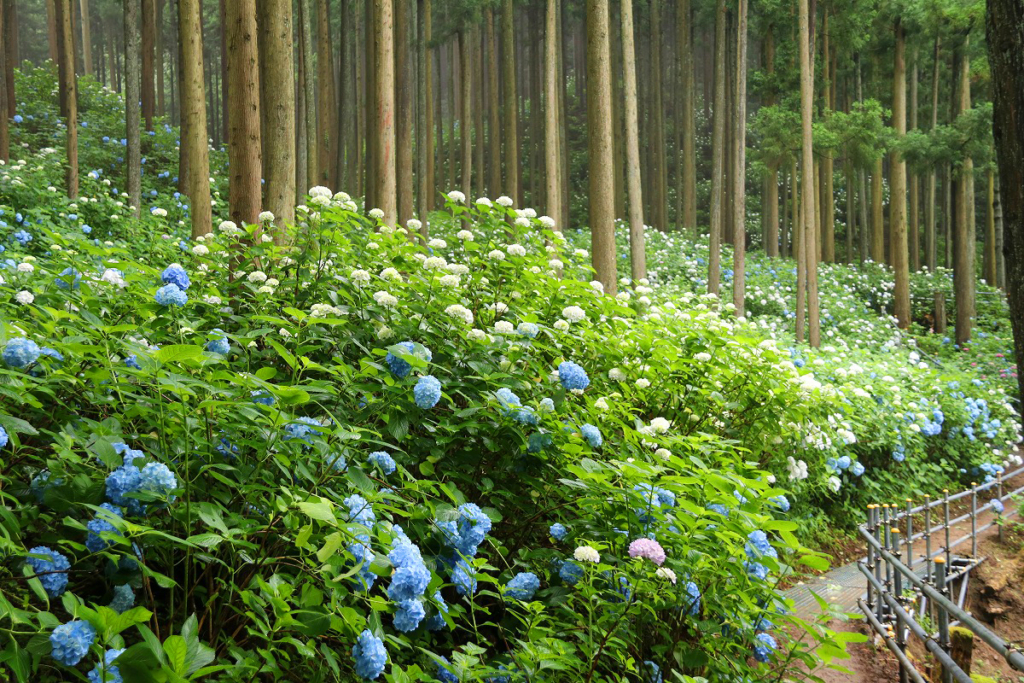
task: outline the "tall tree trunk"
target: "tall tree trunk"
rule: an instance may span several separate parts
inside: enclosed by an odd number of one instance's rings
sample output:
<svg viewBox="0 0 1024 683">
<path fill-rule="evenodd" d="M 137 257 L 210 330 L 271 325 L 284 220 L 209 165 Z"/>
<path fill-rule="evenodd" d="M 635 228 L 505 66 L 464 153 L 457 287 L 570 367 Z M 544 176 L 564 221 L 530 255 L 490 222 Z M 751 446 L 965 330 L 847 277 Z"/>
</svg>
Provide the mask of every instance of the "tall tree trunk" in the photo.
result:
<svg viewBox="0 0 1024 683">
<path fill-rule="evenodd" d="M 165 75 L 164 52 L 164 0 L 156 0 L 156 25 L 155 66 L 157 83 L 156 88 L 157 92 L 156 111 L 156 116 L 165 116 L 167 113 L 165 95 Z"/>
<path fill-rule="evenodd" d="M 8 97 L 6 83 L 8 77 L 5 68 L 0 64 L 0 162 L 5 163 L 9 162 L 10 154 L 9 121 L 7 114 L 8 109 L 7 102 Z M 4 35 L 5 17 L 1 7 L 0 10 L 0 36 Z"/>
<path fill-rule="evenodd" d="M 725 76 L 726 64 L 726 14 L 727 10 L 725 0 L 718 0 L 715 12 L 715 34 L 714 51 L 715 59 L 714 94 L 714 117 L 712 139 L 712 175 L 710 237 L 708 292 L 718 295 L 720 287 L 721 265 L 721 243 L 723 235 L 723 222 L 722 209 L 724 189 L 724 160 L 726 108 Z"/>
<path fill-rule="evenodd" d="M 431 87 L 432 83 L 432 56 L 428 48 L 431 21 L 429 16 L 431 0 L 418 0 L 417 17 L 417 43 L 419 72 L 417 81 L 418 89 L 417 96 L 418 104 L 416 129 L 417 167 L 417 214 L 421 222 L 421 235 L 425 240 L 428 236 L 428 218 L 433 188 L 431 184 L 433 159 L 433 111 Z"/>
<path fill-rule="evenodd" d="M 736 124 L 734 136 L 734 204 L 733 221 L 734 249 L 733 302 L 738 317 L 744 317 L 745 281 L 746 207 L 745 199 L 746 191 L 745 181 L 746 169 L 746 107 L 747 75 L 746 71 L 747 51 L 747 0 L 738 0 L 736 69 L 735 84 Z"/>
<path fill-rule="evenodd" d="M 906 204 L 907 178 L 906 162 L 897 150 L 890 155 L 890 225 L 892 258 L 895 282 L 894 292 L 895 312 L 899 327 L 907 330 L 911 321 L 909 282 L 909 270 Z M 892 117 L 897 141 L 905 137 L 907 128 L 906 115 L 906 69 L 905 58 L 906 36 L 901 17 L 897 17 L 894 30 L 895 38 Z"/>
<path fill-rule="evenodd" d="M 140 216 L 141 204 L 141 158 L 140 63 L 140 30 L 139 26 L 140 0 L 123 0 L 123 24 L 125 43 L 125 94 L 126 128 L 126 183 L 130 205 L 134 207 L 136 217 Z"/>
<path fill-rule="evenodd" d="M 592 260 L 598 282 L 603 282 L 605 294 L 613 296 L 617 293 L 616 249 L 614 235 L 614 205 L 611 88 L 609 20 L 609 0 L 586 0 L 587 66 L 587 117 L 589 184 L 589 212 L 592 246 Z"/>
<path fill-rule="evenodd" d="M 393 22 L 393 0 L 374 0 L 374 87 L 376 119 L 375 124 L 374 184 L 377 205 L 384 213 L 384 223 L 395 227 L 397 220 L 397 205 L 395 151 L 396 140 L 394 123 L 395 101 L 394 43 Z"/>
<path fill-rule="evenodd" d="M 778 166 L 772 163 L 768 168 L 768 176 L 766 182 L 766 196 L 765 205 L 766 229 L 765 250 L 768 257 L 779 257 L 779 205 Z M 774 76 L 775 48 L 773 26 L 769 24 L 766 31 L 765 42 L 765 67 L 772 90 L 769 91 L 766 103 L 769 107 L 775 105 Z"/>
<path fill-rule="evenodd" d="M 625 165 L 626 161 L 625 138 L 624 85 L 619 77 L 618 65 L 623 64 L 623 41 L 620 21 L 610 21 L 610 38 L 611 50 L 612 78 L 613 140 L 613 156 L 615 163 L 613 169 L 613 179 L 615 190 L 615 212 L 616 218 L 626 216 L 626 188 Z"/>
<path fill-rule="evenodd" d="M 682 167 L 683 185 L 683 230 L 696 236 L 697 232 L 696 189 L 696 170 L 695 117 L 696 101 L 691 0 L 679 0 L 678 34 L 681 39 L 680 45 L 682 68 L 682 90 L 684 118 L 683 123 L 683 163 Z"/>
<path fill-rule="evenodd" d="M 89 5 L 89 0 L 80 0 L 81 30 L 84 74 L 96 76 L 93 68 L 92 46 Z"/>
<path fill-rule="evenodd" d="M 296 115 L 296 203 L 301 202 L 310 186 L 307 173 L 308 165 L 308 143 L 306 121 L 307 117 L 306 98 L 306 69 L 305 60 L 302 48 L 301 9 L 301 0 L 296 4 L 299 13 L 296 30 L 299 48 L 296 52 L 296 69 L 297 75 L 295 87 Z"/>
<path fill-rule="evenodd" d="M 395 70 L 397 121 L 396 140 L 397 204 L 398 223 L 404 227 L 413 216 L 414 207 L 413 200 L 413 86 L 414 76 L 412 72 L 410 54 L 411 43 L 410 16 L 410 0 L 393 0 L 395 7 Z"/>
<path fill-rule="evenodd" d="M 209 176 L 208 140 L 203 72 L 201 0 L 178 0 L 181 53 L 181 99 L 182 125 L 185 131 L 180 138 L 189 171 L 187 193 L 190 199 L 190 209 L 193 237 L 210 233 L 212 228 Z"/>
<path fill-rule="evenodd" d="M 991 166 L 986 172 L 986 223 L 983 258 L 984 266 L 984 277 L 988 285 L 997 286 L 998 279 L 997 272 L 996 245 L 995 214 L 995 173 Z"/>
<path fill-rule="evenodd" d="M 666 147 L 664 133 L 664 115 L 662 61 L 662 35 L 661 0 L 650 0 L 650 46 L 651 58 L 650 62 L 651 106 L 651 127 L 653 154 L 652 198 L 653 210 L 651 216 L 654 227 L 663 231 L 668 229 L 666 178 Z"/>
<path fill-rule="evenodd" d="M 997 181 L 995 189 L 994 207 L 995 221 L 995 242 L 997 266 L 997 279 L 998 287 L 1006 292 L 1006 275 L 1005 242 L 1000 183 Z"/>
<path fill-rule="evenodd" d="M 60 73 L 64 105 L 64 115 L 66 127 L 66 184 L 67 196 L 72 199 L 76 199 L 78 195 L 78 150 L 77 81 L 75 71 L 75 51 L 73 23 L 73 7 L 72 0 L 57 0 L 57 16 L 59 29 L 61 66 Z"/>
<path fill-rule="evenodd" d="M 880 155 L 875 161 L 871 181 L 871 209 L 872 213 L 870 255 L 873 261 L 880 264 L 885 262 L 884 237 L 883 194 L 882 180 L 883 176 L 883 160 Z"/>
<path fill-rule="evenodd" d="M 457 165 L 456 158 L 455 133 L 455 121 L 458 116 L 459 102 L 456 92 L 456 86 L 455 75 L 458 59 L 457 40 L 453 38 L 449 43 L 447 83 L 449 111 L 446 150 L 447 172 L 447 179 L 446 192 L 456 188 L 455 171 Z"/>
<path fill-rule="evenodd" d="M 305 181 L 307 186 L 298 188 L 300 193 L 304 195 L 312 185 L 320 185 L 318 140 L 323 138 L 318 138 L 316 84 L 312 43 L 313 27 L 311 0 L 298 0 L 297 6 L 299 11 L 299 35 L 303 75 L 302 79 L 304 110 L 304 127 L 306 135 L 305 151 L 306 165 Z"/>
<path fill-rule="evenodd" d="M 472 28 L 462 28 L 458 34 L 460 61 L 460 93 L 461 111 L 460 126 L 462 190 L 466 197 L 468 203 L 472 204 L 472 165 L 473 161 L 472 148 L 472 92 L 471 88 L 472 80 Z"/>
<path fill-rule="evenodd" d="M 792 236 L 792 230 L 786 228 L 789 224 L 789 209 L 790 203 L 789 199 L 790 191 L 789 174 L 787 170 L 783 169 L 781 174 L 782 178 L 781 205 L 781 221 L 779 225 L 779 244 L 778 255 L 785 258 L 789 256 L 787 232 Z"/>
<path fill-rule="evenodd" d="M 483 31 L 475 26 L 472 33 L 473 60 L 477 67 L 473 69 L 473 118 L 472 116 L 475 143 L 473 151 L 474 155 L 473 169 L 475 177 L 474 183 L 476 188 L 475 196 L 485 196 L 484 184 L 485 180 L 485 158 L 484 113 L 485 90 L 484 69 L 485 65 L 482 38 Z"/>
<path fill-rule="evenodd" d="M 822 204 L 820 208 L 821 229 L 819 233 L 821 237 L 820 254 L 823 261 L 829 263 L 835 262 L 835 211 L 834 188 L 834 152 L 830 147 L 824 151 L 820 165 L 820 191 L 818 195 Z M 831 64 L 829 14 L 826 9 L 822 21 L 823 106 L 823 112 L 826 122 L 831 115 L 835 84 L 834 82 L 835 74 L 830 70 Z"/>
<path fill-rule="evenodd" d="M 259 34 L 258 39 L 260 88 L 261 138 L 263 145 L 263 176 L 265 180 L 265 208 L 274 214 L 277 228 L 276 240 L 282 244 L 285 240 L 285 226 L 293 224 L 295 219 L 296 183 L 296 115 L 293 70 L 293 9 L 291 0 L 260 0 L 257 5 L 259 12 Z"/>
<path fill-rule="evenodd" d="M 319 183 L 337 190 L 337 178 L 333 176 L 334 160 L 337 155 L 337 128 L 334 80 L 334 64 L 328 8 L 328 0 L 317 0 L 317 72 L 318 88 L 317 143 L 318 159 L 317 166 Z"/>
<path fill-rule="evenodd" d="M 908 235 L 909 262 L 911 272 L 916 272 L 920 270 L 920 236 L 919 232 L 920 220 L 920 175 L 916 172 L 911 172 L 908 179 L 909 189 L 909 212 Z M 913 63 L 911 70 L 909 122 L 908 125 L 911 130 L 916 130 L 918 126 L 918 100 L 919 58 L 916 48 L 912 55 Z"/>
<path fill-rule="evenodd" d="M 854 263 L 854 236 L 857 224 L 857 176 L 852 164 L 848 162 L 845 166 L 846 210 L 845 257 L 844 261 L 847 265 Z"/>
<path fill-rule="evenodd" d="M 501 134 L 500 111 L 500 96 L 497 37 L 495 31 L 494 10 L 488 6 L 485 10 L 485 41 L 487 45 L 487 77 L 486 81 L 488 104 L 487 102 L 488 125 L 488 155 L 489 159 L 487 189 L 489 196 L 496 197 L 502 193 L 501 172 Z M 560 218 L 554 215 L 556 221 Z"/>
<path fill-rule="evenodd" d="M 228 90 L 229 100 L 228 105 L 229 203 L 231 219 L 238 224 L 255 224 L 262 207 L 261 194 L 262 162 L 261 151 L 259 65 L 257 37 L 256 0 L 226 0 L 225 20 L 227 47 Z"/>
<path fill-rule="evenodd" d="M 57 17 L 56 13 L 58 0 L 45 0 L 47 15 L 47 30 L 49 53 L 50 60 L 56 65 L 59 60 L 59 35 Z"/>
<path fill-rule="evenodd" d="M 20 58 L 20 40 L 17 7 L 15 0 L 3 0 L 2 10 L 5 15 L 4 20 L 4 31 L 0 34 L 3 38 L 4 44 L 3 49 L 4 53 L 2 61 L 4 62 L 7 105 L 6 111 L 8 118 L 14 117 L 16 109 L 16 100 L 14 70 Z"/>
<path fill-rule="evenodd" d="M 557 36 L 558 9 L 557 0 L 546 0 L 545 47 L 545 77 L 544 81 L 545 91 L 544 113 L 545 117 L 545 145 L 546 212 L 556 223 L 556 229 L 561 229 L 560 221 L 562 212 L 561 205 L 562 195 L 560 184 L 562 176 L 559 164 L 558 91 L 559 84 L 558 73 L 558 49 Z"/>
<path fill-rule="evenodd" d="M 141 11 L 142 23 L 141 32 L 142 36 L 141 75 L 141 99 L 142 115 L 145 121 L 145 127 L 147 131 L 153 131 L 153 120 L 155 108 L 154 71 L 155 19 L 155 0 L 142 0 Z"/>
<path fill-rule="evenodd" d="M 518 178 L 519 161 L 518 157 L 517 110 L 517 96 L 515 38 L 513 7 L 513 0 L 501 0 L 501 32 L 503 43 L 503 66 L 501 75 L 504 92 L 504 144 L 505 190 L 518 206 L 521 200 Z"/>
<path fill-rule="evenodd" d="M 814 172 L 812 130 L 813 100 L 813 72 L 811 30 L 813 18 L 810 14 L 807 0 L 799 0 L 800 51 L 802 146 L 801 162 L 802 178 L 803 251 L 805 255 L 807 296 L 808 339 L 810 346 L 817 348 L 820 344 L 820 332 L 818 316 L 817 269 L 817 236 L 814 228 L 815 214 Z"/>
<path fill-rule="evenodd" d="M 635 280 L 646 277 L 646 263 L 641 176 L 638 127 L 636 66 L 632 10 L 633 0 L 621 0 L 621 26 L 623 61 L 624 89 L 623 101 L 625 113 L 626 182 L 628 190 L 628 209 L 630 240 L 631 276 Z"/>
<path fill-rule="evenodd" d="M 936 186 L 937 174 L 934 166 L 928 171 L 928 182 L 927 197 L 925 207 L 925 261 L 929 272 L 934 272 L 937 264 L 936 215 Z M 939 90 L 940 80 L 940 59 L 941 35 L 937 33 L 934 46 L 934 58 L 932 84 L 931 111 L 931 130 L 935 132 L 938 122 Z"/>
<path fill-rule="evenodd" d="M 956 343 L 962 345 L 970 340 L 975 309 L 975 237 L 971 229 L 971 219 L 974 211 L 973 198 L 973 160 L 968 156 L 963 163 L 961 174 L 956 183 L 955 201 L 956 207 L 953 245 L 954 253 L 954 290 L 956 305 Z M 955 73 L 958 83 L 957 112 L 960 116 L 971 108 L 970 81 L 969 37 L 965 36 L 962 43 L 957 49 L 957 69 Z"/>
</svg>

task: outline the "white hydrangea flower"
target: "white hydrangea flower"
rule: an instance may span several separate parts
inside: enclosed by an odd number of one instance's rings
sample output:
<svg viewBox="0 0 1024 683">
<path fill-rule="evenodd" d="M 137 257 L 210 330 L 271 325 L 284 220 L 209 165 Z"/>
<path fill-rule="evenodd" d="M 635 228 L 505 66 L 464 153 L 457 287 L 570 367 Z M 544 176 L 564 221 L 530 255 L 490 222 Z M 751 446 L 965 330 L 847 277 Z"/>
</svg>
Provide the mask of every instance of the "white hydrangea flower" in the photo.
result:
<svg viewBox="0 0 1024 683">
<path fill-rule="evenodd" d="M 655 452 L 656 456 L 665 461 L 668 461 L 671 457 L 671 453 L 668 449 L 662 448 L 658 448 Z"/>
<path fill-rule="evenodd" d="M 265 282 L 267 279 L 267 275 L 263 271 L 257 270 L 248 274 L 247 278 L 249 282 L 254 283 L 261 282 Z"/>
<path fill-rule="evenodd" d="M 662 434 L 668 431 L 671 425 L 670 421 L 663 417 L 656 417 L 651 420 L 650 426 L 651 432 Z"/>
<path fill-rule="evenodd" d="M 590 282 L 591 288 L 600 293 L 604 294 L 604 286 L 602 282 L 594 280 Z"/>
<path fill-rule="evenodd" d="M 465 307 L 459 304 L 455 304 L 448 306 L 444 311 L 450 316 L 461 320 L 468 325 L 472 324 L 474 320 L 473 313 Z"/>
<path fill-rule="evenodd" d="M 26 290 L 23 290 L 18 292 L 15 296 L 15 300 L 20 304 L 24 305 L 28 305 L 33 303 L 35 297 L 31 292 Z"/>
<path fill-rule="evenodd" d="M 355 269 L 350 274 L 349 279 L 358 286 L 362 286 L 369 283 L 371 279 L 370 273 L 368 271 L 361 269 Z"/>
<path fill-rule="evenodd" d="M 156 207 L 151 210 L 152 215 L 159 217 L 166 217 L 167 213 L 166 209 L 160 207 Z"/>
<path fill-rule="evenodd" d="M 204 256 L 209 254 L 209 250 L 208 247 L 202 244 L 198 244 L 193 246 L 191 250 L 194 255 L 199 256 Z"/>
<path fill-rule="evenodd" d="M 226 220 L 219 223 L 218 230 L 221 232 L 228 235 L 235 235 L 240 233 L 243 231 L 232 221 Z"/>
<path fill-rule="evenodd" d="M 493 205 L 490 199 L 486 197 L 481 197 L 477 199 L 475 203 L 479 206 L 485 207 L 490 209 Z"/>
<path fill-rule="evenodd" d="M 471 340 L 476 341 L 484 341 L 488 340 L 488 336 L 486 332 L 477 328 L 473 328 L 467 333 L 467 337 Z"/>
<path fill-rule="evenodd" d="M 614 381 L 626 381 L 627 377 L 625 373 L 621 369 L 617 368 L 612 368 L 608 374 L 610 379 Z"/>
<path fill-rule="evenodd" d="M 272 294 L 276 290 L 272 287 L 267 285 L 263 285 L 258 288 L 257 292 L 261 293 Z"/>
<path fill-rule="evenodd" d="M 437 270 L 444 269 L 447 264 L 446 260 L 442 257 L 438 256 L 427 257 L 423 262 L 423 267 L 428 270 Z"/>
<path fill-rule="evenodd" d="M 217 296 L 213 295 L 205 295 L 203 298 L 204 303 L 210 305 L 219 306 L 222 302 L 221 298 Z"/>
<path fill-rule="evenodd" d="M 539 217 L 539 221 L 544 228 L 550 229 L 554 229 L 556 225 L 555 220 L 549 216 L 544 215 Z"/>
<path fill-rule="evenodd" d="M 511 322 L 503 320 L 499 320 L 494 324 L 494 328 L 497 333 L 506 334 L 514 332 L 514 327 Z"/>
<path fill-rule="evenodd" d="M 469 269 L 467 265 L 461 264 L 451 263 L 446 266 L 446 270 L 450 273 L 457 275 L 465 275 L 469 273 Z M 482 279 L 482 284 L 487 284 L 486 279 Z"/>
<path fill-rule="evenodd" d="M 379 291 L 373 294 L 374 300 L 380 305 L 387 307 L 393 307 L 397 305 L 398 301 L 396 297 L 385 291 Z"/>
<path fill-rule="evenodd" d="M 648 379 L 644 378 L 638 378 L 635 383 L 638 388 L 645 389 L 649 387 L 651 383 Z M 654 419 L 660 419 L 659 417 Z"/>
<path fill-rule="evenodd" d="M 445 240 L 438 238 L 433 238 L 428 241 L 427 246 L 434 249 L 444 249 L 448 246 Z"/>
<path fill-rule="evenodd" d="M 606 411 L 609 409 L 609 405 L 605 397 L 599 397 L 595 402 L 595 407 L 602 411 Z"/>
<path fill-rule="evenodd" d="M 512 244 L 507 246 L 507 250 L 508 254 L 518 257 L 525 256 L 526 254 L 526 248 L 519 244 Z"/>
<path fill-rule="evenodd" d="M 26 262 L 18 263 L 17 271 L 21 273 L 32 273 L 35 268 L 31 263 Z"/>
<path fill-rule="evenodd" d="M 677 576 L 673 570 L 667 567 L 659 567 L 656 571 L 656 577 L 663 578 L 669 580 L 673 585 L 677 583 Z"/>
<path fill-rule="evenodd" d="M 487 257 L 492 260 L 501 261 L 505 259 L 505 253 L 497 249 L 495 249 L 488 252 Z"/>
<path fill-rule="evenodd" d="M 423 226 L 422 221 L 412 218 L 407 221 L 407 227 L 411 230 L 415 231 L 419 231 Z"/>
<path fill-rule="evenodd" d="M 695 354 L 694 358 L 698 361 L 705 363 L 711 361 L 711 354 L 704 352 L 700 352 Z"/>
<path fill-rule="evenodd" d="M 456 288 L 460 286 L 461 282 L 461 278 L 457 275 L 452 274 L 448 274 L 440 278 L 441 285 L 447 288 Z"/>
<path fill-rule="evenodd" d="M 340 309 L 330 304 L 322 303 L 312 305 L 310 312 L 310 316 L 313 318 L 324 318 L 339 317 L 344 314 Z"/>
<path fill-rule="evenodd" d="M 586 313 L 581 307 L 573 305 L 563 308 L 561 315 L 569 322 L 572 323 L 580 322 L 586 318 Z"/>
<path fill-rule="evenodd" d="M 450 200 L 457 203 L 465 203 L 466 197 L 464 193 L 458 190 L 452 190 L 446 195 Z"/>
<path fill-rule="evenodd" d="M 261 242 L 265 243 L 269 243 L 273 241 L 273 236 L 269 233 L 263 233 L 260 237 Z"/>
<path fill-rule="evenodd" d="M 530 226 L 530 220 L 520 215 L 520 217 L 515 218 L 514 223 L 516 226 L 526 228 Z"/>
<path fill-rule="evenodd" d="M 400 280 L 401 276 L 399 272 L 394 268 L 392 267 L 388 267 L 381 270 L 380 277 L 385 280 Z"/>
<path fill-rule="evenodd" d="M 262 211 L 258 216 L 258 222 L 265 225 L 274 221 L 276 217 L 272 212 L 268 211 Z"/>
<path fill-rule="evenodd" d="M 496 203 L 503 207 L 511 207 L 514 203 L 512 199 L 508 196 L 502 195 L 497 198 Z"/>
<path fill-rule="evenodd" d="M 553 323 L 553 327 L 557 330 L 562 332 L 566 331 L 571 327 L 568 321 L 560 319 Z"/>
<path fill-rule="evenodd" d="M 266 285 L 273 287 L 277 287 L 280 283 L 278 279 L 274 278 L 268 278 L 266 281 Z"/>
<path fill-rule="evenodd" d="M 372 208 L 368 213 L 371 218 L 378 220 L 382 220 L 384 217 L 384 213 L 382 209 L 378 208 Z"/>
<path fill-rule="evenodd" d="M 463 241 L 474 241 L 474 236 L 472 232 L 464 229 L 465 230 L 461 230 L 456 234 L 457 238 Z"/>
<path fill-rule="evenodd" d="M 578 546 L 574 552 L 574 557 L 577 561 L 584 562 L 598 563 L 600 560 L 600 556 L 597 550 L 590 546 Z"/>
<path fill-rule="evenodd" d="M 532 219 L 537 217 L 537 213 L 535 209 L 528 207 L 522 210 L 522 214 L 526 217 Z"/>
<path fill-rule="evenodd" d="M 330 189 L 324 186 L 318 185 L 310 188 L 308 192 L 309 196 L 314 197 L 325 197 L 329 199 L 332 198 L 333 195 Z"/>
<path fill-rule="evenodd" d="M 382 325 L 377 331 L 377 338 L 381 340 L 385 340 L 390 338 L 394 335 L 394 331 L 390 327 L 386 325 Z"/>
</svg>

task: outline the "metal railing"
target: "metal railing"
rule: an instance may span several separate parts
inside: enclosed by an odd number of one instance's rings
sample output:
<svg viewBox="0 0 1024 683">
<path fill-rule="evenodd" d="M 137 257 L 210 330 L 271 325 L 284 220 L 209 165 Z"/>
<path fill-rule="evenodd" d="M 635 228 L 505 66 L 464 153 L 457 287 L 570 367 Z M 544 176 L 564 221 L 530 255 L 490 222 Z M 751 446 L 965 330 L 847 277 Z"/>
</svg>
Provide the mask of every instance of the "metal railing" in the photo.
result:
<svg viewBox="0 0 1024 683">
<path fill-rule="evenodd" d="M 914 506 L 909 499 L 905 505 L 869 505 L 867 522 L 858 528 L 867 543 L 868 555 L 857 564 L 867 583 L 866 597 L 857 603 L 873 630 L 898 659 L 901 683 L 923 683 L 923 679 L 907 655 L 907 641 L 911 634 L 920 640 L 941 666 L 943 683 L 971 683 L 971 678 L 950 656 L 949 628 L 960 624 L 995 650 L 1015 669 L 1024 672 L 1024 654 L 972 616 L 964 608 L 971 572 L 985 559 L 978 557 L 978 536 L 998 524 L 1000 541 L 1004 536 L 1002 521 L 1019 514 L 1017 509 L 998 513 L 995 520 L 978 527 L 979 515 L 994 508 L 991 502 L 978 506 L 978 494 L 994 489 L 994 500 L 1000 501 L 1024 492 L 1024 486 L 1004 495 L 1004 482 L 1024 474 L 1024 467 L 981 485 L 975 484 L 969 489 L 951 496 L 947 490 L 934 501 L 927 495 L 922 505 Z M 950 504 L 970 498 L 970 511 L 950 519 Z M 952 527 L 970 520 L 970 532 L 951 540 Z M 971 545 L 970 555 L 956 556 L 951 551 L 969 540 Z M 914 534 L 914 515 L 923 516 L 923 529 Z M 933 553 L 931 537 L 937 533 L 944 542 Z M 914 543 L 924 540 L 924 552 L 915 555 Z M 932 515 L 941 508 L 941 522 L 932 526 Z"/>
</svg>

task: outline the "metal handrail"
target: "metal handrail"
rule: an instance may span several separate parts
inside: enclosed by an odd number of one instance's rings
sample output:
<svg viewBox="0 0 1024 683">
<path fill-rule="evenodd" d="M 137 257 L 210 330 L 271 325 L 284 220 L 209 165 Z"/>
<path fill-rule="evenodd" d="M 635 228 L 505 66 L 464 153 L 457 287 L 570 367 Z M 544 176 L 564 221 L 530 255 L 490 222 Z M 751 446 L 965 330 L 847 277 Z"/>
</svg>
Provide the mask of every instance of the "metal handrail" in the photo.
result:
<svg viewBox="0 0 1024 683">
<path fill-rule="evenodd" d="M 860 528 L 861 534 L 876 553 L 890 566 L 904 577 L 932 601 L 969 628 L 983 641 L 999 653 L 1015 669 L 1024 671 L 1024 655 L 1014 647 L 1007 644 L 1004 640 L 941 593 L 918 577 L 914 571 L 909 568 L 887 550 L 866 529 Z M 880 593 L 883 599 L 888 595 L 884 590 Z"/>
</svg>

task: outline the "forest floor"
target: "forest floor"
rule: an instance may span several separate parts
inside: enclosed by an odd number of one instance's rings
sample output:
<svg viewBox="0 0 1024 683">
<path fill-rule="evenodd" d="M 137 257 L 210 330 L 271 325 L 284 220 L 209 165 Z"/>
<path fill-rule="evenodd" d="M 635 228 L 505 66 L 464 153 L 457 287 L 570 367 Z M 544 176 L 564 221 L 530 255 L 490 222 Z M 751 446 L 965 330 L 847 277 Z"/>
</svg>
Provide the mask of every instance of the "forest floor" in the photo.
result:
<svg viewBox="0 0 1024 683">
<path fill-rule="evenodd" d="M 1006 526 L 1003 542 L 999 538 L 999 529 L 994 527 L 979 535 L 978 554 L 985 559 L 972 576 L 965 607 L 1007 640 L 1019 643 L 1024 642 L 1024 527 L 1018 517 Z M 847 561 L 831 571 L 798 582 L 785 591 L 785 595 L 794 600 L 796 614 L 807 619 L 814 619 L 820 612 L 817 602 L 811 595 L 811 591 L 842 611 L 851 614 L 859 613 L 856 601 L 865 594 L 865 582 L 855 563 L 864 556 L 863 545 L 851 562 L 849 544 L 844 543 L 837 563 Z M 849 669 L 849 673 L 821 667 L 813 673 L 827 683 L 874 683 L 899 680 L 897 662 L 881 641 L 875 642 L 872 631 L 862 619 L 832 619 L 827 627 L 840 632 L 856 632 L 869 636 L 869 642 L 848 644 L 849 660 L 836 660 L 834 664 Z M 993 650 L 976 638 L 973 672 L 991 677 L 999 683 L 1024 683 L 1024 673 L 1014 670 Z M 928 673 L 930 660 L 920 643 L 911 638 L 910 652 L 922 672 Z M 954 540 L 971 533 L 970 520 L 950 527 L 950 538 Z M 1011 491 L 1024 485 L 1024 475 L 1004 483 L 1004 491 Z M 992 522 L 992 513 L 979 514 L 978 527 Z M 923 555 L 923 540 L 912 545 L 915 558 Z M 944 540 L 934 539 L 933 551 L 939 548 Z M 963 514 L 951 507 L 951 518 Z M 1013 509 L 1012 501 L 1005 501 L 1008 512 Z"/>
</svg>

